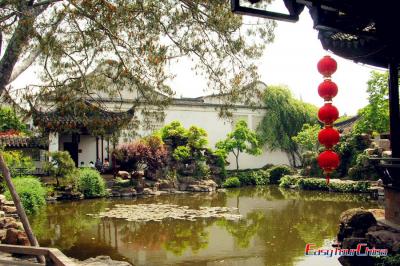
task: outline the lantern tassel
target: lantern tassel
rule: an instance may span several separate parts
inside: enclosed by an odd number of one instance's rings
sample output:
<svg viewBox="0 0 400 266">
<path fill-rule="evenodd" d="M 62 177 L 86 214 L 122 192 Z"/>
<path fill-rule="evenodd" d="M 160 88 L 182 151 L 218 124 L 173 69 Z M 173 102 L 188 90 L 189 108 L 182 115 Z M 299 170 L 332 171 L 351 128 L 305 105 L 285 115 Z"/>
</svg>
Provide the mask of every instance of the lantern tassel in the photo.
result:
<svg viewBox="0 0 400 266">
<path fill-rule="evenodd" d="M 329 185 L 330 181 L 330 176 L 329 172 L 326 176 L 326 184 Z"/>
</svg>

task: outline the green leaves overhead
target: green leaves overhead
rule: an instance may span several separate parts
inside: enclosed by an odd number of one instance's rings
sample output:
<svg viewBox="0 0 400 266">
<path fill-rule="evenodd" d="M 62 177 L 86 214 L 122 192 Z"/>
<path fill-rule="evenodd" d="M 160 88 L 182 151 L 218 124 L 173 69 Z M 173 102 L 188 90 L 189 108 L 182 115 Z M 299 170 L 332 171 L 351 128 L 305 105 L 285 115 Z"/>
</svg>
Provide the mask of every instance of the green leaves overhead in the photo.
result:
<svg viewBox="0 0 400 266">
<path fill-rule="evenodd" d="M 368 98 L 369 104 L 363 108 L 358 111 L 360 118 L 356 123 L 354 128 L 355 132 L 360 133 L 383 133 L 389 131 L 389 112 L 388 89 L 388 72 L 383 73 L 375 71 L 372 71 L 368 83 L 367 93 L 369 94 Z"/>
<path fill-rule="evenodd" d="M 144 0 L 69 0 L 59 1 L 53 0 L 41 5 L 39 1 L 4 1 L 0 6 L 0 29 L 3 33 L 3 43 L 9 45 L 10 49 L 5 50 L 0 62 L 0 68 L 4 74 L 0 78 L 0 93 L 11 81 L 11 72 L 33 64 L 39 71 L 43 84 L 29 84 L 26 97 L 33 98 L 37 96 L 33 91 L 45 94 L 52 92 L 59 104 L 84 96 L 94 99 L 98 96 L 105 98 L 112 96 L 124 98 L 118 93 L 122 88 L 132 90 L 137 89 L 141 97 L 146 101 L 145 108 L 153 104 L 160 107 L 168 103 L 160 95 L 172 96 L 173 92 L 165 82 L 174 77 L 167 68 L 172 68 L 177 59 L 184 57 L 192 60 L 194 71 L 208 80 L 208 86 L 215 93 L 225 93 L 227 107 L 253 94 L 249 93 L 240 93 L 243 87 L 258 79 L 257 68 L 254 60 L 261 56 L 266 44 L 272 41 L 275 21 L 251 19 L 250 23 L 244 23 L 244 17 L 231 13 L 229 0 Z"/>
</svg>

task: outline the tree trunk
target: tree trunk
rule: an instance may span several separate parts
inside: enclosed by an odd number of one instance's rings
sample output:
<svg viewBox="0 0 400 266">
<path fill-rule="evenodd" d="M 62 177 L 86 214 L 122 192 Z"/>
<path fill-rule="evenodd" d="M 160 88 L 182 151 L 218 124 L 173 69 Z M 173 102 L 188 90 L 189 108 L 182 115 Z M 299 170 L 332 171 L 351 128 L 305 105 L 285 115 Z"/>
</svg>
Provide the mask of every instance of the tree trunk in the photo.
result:
<svg viewBox="0 0 400 266">
<path fill-rule="evenodd" d="M 0 166 L 2 173 L 7 185 L 14 203 L 17 210 L 17 213 L 20 218 L 30 243 L 33 246 L 39 246 L 38 242 L 32 231 L 30 224 L 24 209 L 21 203 L 19 195 L 17 193 L 11 178 L 9 169 L 8 168 L 4 160 L 2 152 L 0 152 Z M 38 256 L 37 258 L 40 263 L 44 263 L 46 261 L 45 260 L 44 256 Z"/>
<path fill-rule="evenodd" d="M 239 170 L 239 158 L 238 160 L 239 156 L 239 151 L 237 151 L 237 154 L 233 153 L 235 155 L 236 161 L 236 171 L 238 174 Z"/>
</svg>

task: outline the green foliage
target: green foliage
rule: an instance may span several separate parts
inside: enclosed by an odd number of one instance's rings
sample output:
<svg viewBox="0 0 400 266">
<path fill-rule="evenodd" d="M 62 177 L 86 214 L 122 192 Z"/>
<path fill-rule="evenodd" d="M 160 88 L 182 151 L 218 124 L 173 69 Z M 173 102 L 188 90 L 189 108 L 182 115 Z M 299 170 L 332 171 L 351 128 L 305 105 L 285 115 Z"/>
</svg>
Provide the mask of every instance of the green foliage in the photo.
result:
<svg viewBox="0 0 400 266">
<path fill-rule="evenodd" d="M 26 175 L 31 173 L 35 168 L 35 167 L 31 158 L 31 157 L 26 156 L 25 157 L 21 151 L 1 151 L 3 155 L 5 161 L 10 171 L 11 177 L 15 177 L 19 175 Z"/>
<path fill-rule="evenodd" d="M 261 186 L 269 184 L 270 180 L 270 176 L 269 171 L 264 170 L 260 169 L 261 170 L 254 170 L 238 174 L 239 179 L 242 185 L 252 185 Z"/>
<path fill-rule="evenodd" d="M 83 169 L 79 169 L 79 183 L 78 188 L 81 193 L 86 197 L 84 198 L 90 198 L 106 196 L 107 195 L 105 182 L 98 171 L 94 169 L 86 168 L 81 168 Z"/>
<path fill-rule="evenodd" d="M 0 132 L 2 132 L 10 130 L 14 130 L 22 132 L 26 132 L 27 130 L 26 126 L 17 116 L 15 112 L 15 111 L 10 108 L 6 107 L 0 107 Z"/>
<path fill-rule="evenodd" d="M 372 71 L 368 83 L 367 93 L 369 94 L 368 98 L 369 104 L 363 108 L 359 110 L 358 115 L 359 113 L 360 119 L 356 123 L 354 127 L 354 131 L 358 133 L 381 133 L 389 131 L 389 113 L 388 90 L 388 72 L 380 73 L 382 72 Z"/>
<path fill-rule="evenodd" d="M 130 179 L 122 179 L 121 177 L 117 177 L 114 182 L 114 185 L 120 187 L 131 187 L 132 185 L 132 183 Z"/>
<path fill-rule="evenodd" d="M 164 142 L 169 141 L 173 142 L 171 143 L 174 149 L 178 146 L 181 146 L 182 144 L 186 144 L 188 136 L 187 130 L 183 127 L 179 121 L 172 121 L 171 123 L 166 125 L 160 129 L 160 135 L 162 139 Z"/>
<path fill-rule="evenodd" d="M 292 173 L 292 169 L 290 167 L 283 165 L 279 165 L 273 167 L 268 170 L 269 174 L 269 180 L 271 184 L 279 184 L 280 179 L 285 175 L 291 174 Z"/>
<path fill-rule="evenodd" d="M 284 175 L 280 180 L 279 186 L 285 188 L 290 188 L 292 186 L 298 187 L 298 182 L 300 178 L 299 176 L 288 175 Z"/>
<path fill-rule="evenodd" d="M 322 178 L 305 178 L 296 176 L 292 176 L 286 175 L 281 180 L 280 186 L 287 188 L 291 186 L 297 187 L 304 190 L 325 190 L 325 191 L 329 190 L 335 192 L 347 192 L 364 193 L 369 191 L 370 184 L 367 182 L 358 182 L 346 181 L 342 182 L 332 181 L 328 184 L 326 183 L 326 179 Z"/>
<path fill-rule="evenodd" d="M 348 175 L 350 168 L 356 165 L 358 155 L 363 153 L 365 149 L 369 148 L 371 141 L 368 135 L 355 133 L 345 135 L 341 137 L 341 141 L 339 143 L 335 148 L 335 151 L 338 152 L 341 160 L 338 168 L 335 172 L 337 173 L 339 177 L 344 177 Z M 353 175 L 354 177 L 357 175 Z M 359 179 L 361 178 L 356 178 Z"/>
<path fill-rule="evenodd" d="M 375 258 L 375 262 L 376 261 L 374 265 L 377 266 L 396 266 L 400 265 L 400 254 L 395 254 L 397 255 L 393 255 L 383 256 Z"/>
<path fill-rule="evenodd" d="M 188 160 L 191 156 L 191 152 L 189 147 L 187 146 L 179 146 L 173 151 L 172 155 L 175 160 L 180 161 L 184 161 Z"/>
<path fill-rule="evenodd" d="M 226 188 L 239 187 L 241 186 L 241 183 L 238 177 L 230 177 L 228 178 L 224 181 L 222 186 Z"/>
<path fill-rule="evenodd" d="M 364 152 L 357 155 L 355 164 L 350 167 L 348 171 L 349 177 L 354 180 L 375 180 L 379 179 L 379 174 L 376 170 L 376 169 L 378 162 L 374 161 L 372 161 L 368 158 L 371 157 L 365 152 Z"/>
<path fill-rule="evenodd" d="M 75 163 L 71 157 L 68 151 L 57 151 L 55 152 L 51 152 L 48 154 L 50 159 L 50 161 L 45 163 L 44 166 L 44 170 L 46 171 L 52 176 L 56 178 L 56 185 L 59 186 L 60 184 L 59 178 L 63 178 L 76 174 L 76 170 Z"/>
<path fill-rule="evenodd" d="M 304 151 L 314 151 L 314 152 L 318 151 L 319 146 L 318 141 L 318 134 L 321 128 L 319 124 L 311 125 L 307 123 L 303 125 L 301 130 L 297 135 L 292 137 L 292 140 Z"/>
<path fill-rule="evenodd" d="M 307 151 L 302 154 L 303 162 L 303 167 L 301 170 L 301 175 L 304 176 L 311 176 L 309 177 L 316 176 L 322 176 L 323 174 L 323 170 L 319 167 L 317 159 L 318 155 L 318 152 Z"/>
<path fill-rule="evenodd" d="M 273 150 L 279 149 L 286 152 L 292 166 L 296 166 L 296 156 L 300 157 L 298 146 L 292 138 L 298 134 L 302 129 L 303 125 L 307 123 L 313 126 L 317 121 L 317 108 L 313 105 L 301 101 L 294 98 L 288 88 L 283 86 L 269 86 L 265 91 L 263 96 L 264 104 L 267 109 L 266 115 L 263 118 L 258 128 L 258 132 L 262 143 L 268 144 L 268 147 Z"/>
<path fill-rule="evenodd" d="M 228 134 L 226 139 L 216 143 L 216 148 L 223 151 L 228 154 L 228 153 L 232 152 L 236 159 L 236 169 L 239 170 L 239 157 L 240 153 L 244 152 L 253 155 L 260 155 L 262 151 L 261 150 L 259 141 L 256 133 L 248 128 L 246 121 L 240 119 L 236 124 L 234 130 Z"/>
<path fill-rule="evenodd" d="M 210 168 L 205 161 L 197 160 L 196 159 L 195 166 L 195 171 L 194 176 L 198 179 L 205 179 L 209 177 L 210 173 Z"/>
<path fill-rule="evenodd" d="M 188 131 L 187 133 L 188 141 L 188 146 L 192 148 L 193 149 L 201 149 L 205 148 L 208 144 L 208 140 L 207 138 L 208 136 L 206 131 L 202 128 L 195 126 L 191 126 Z"/>
<path fill-rule="evenodd" d="M 30 176 L 22 176 L 24 177 L 13 178 L 13 182 L 17 192 L 20 197 L 21 201 L 26 213 L 30 214 L 37 213 L 46 203 L 45 199 L 47 193 L 45 188 L 43 187 L 41 182 L 37 178 Z M 8 189 L 5 193 L 6 198 L 11 201 L 12 197 Z"/>
</svg>

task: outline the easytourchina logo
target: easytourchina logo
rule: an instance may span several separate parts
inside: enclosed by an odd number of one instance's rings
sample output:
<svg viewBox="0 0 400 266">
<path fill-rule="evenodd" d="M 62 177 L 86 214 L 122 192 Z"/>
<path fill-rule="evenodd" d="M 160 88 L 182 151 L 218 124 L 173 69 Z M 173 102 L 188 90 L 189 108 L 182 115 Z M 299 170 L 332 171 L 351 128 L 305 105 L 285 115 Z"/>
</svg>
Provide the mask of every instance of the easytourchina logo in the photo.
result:
<svg viewBox="0 0 400 266">
<path fill-rule="evenodd" d="M 356 248 L 352 249 L 346 249 L 336 248 L 328 249 L 316 248 L 316 244 L 308 243 L 310 244 L 306 244 L 305 251 L 305 255 L 308 256 L 324 256 L 328 257 L 337 256 L 387 256 L 388 252 L 388 250 L 387 249 L 383 249 L 371 248 L 366 245 L 368 244 L 362 243 L 358 244 Z"/>
</svg>

